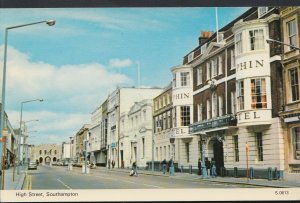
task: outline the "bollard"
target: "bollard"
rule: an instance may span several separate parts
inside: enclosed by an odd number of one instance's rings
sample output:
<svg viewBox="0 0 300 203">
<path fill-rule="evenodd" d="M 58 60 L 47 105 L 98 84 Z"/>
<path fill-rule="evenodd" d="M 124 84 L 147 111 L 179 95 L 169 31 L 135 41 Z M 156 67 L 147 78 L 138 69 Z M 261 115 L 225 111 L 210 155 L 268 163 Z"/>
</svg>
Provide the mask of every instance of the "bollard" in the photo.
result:
<svg viewBox="0 0 300 203">
<path fill-rule="evenodd" d="M 234 177 L 237 178 L 238 176 L 238 168 L 236 167 L 234 167 Z"/>
<path fill-rule="evenodd" d="M 250 179 L 254 179 L 254 171 L 253 167 L 250 167 L 250 178 L 249 176 Z"/>
<path fill-rule="evenodd" d="M 272 179 L 272 168 L 270 167 L 268 167 L 268 180 L 271 181 Z"/>
<path fill-rule="evenodd" d="M 183 173 L 183 165 L 181 165 L 181 173 Z"/>
</svg>

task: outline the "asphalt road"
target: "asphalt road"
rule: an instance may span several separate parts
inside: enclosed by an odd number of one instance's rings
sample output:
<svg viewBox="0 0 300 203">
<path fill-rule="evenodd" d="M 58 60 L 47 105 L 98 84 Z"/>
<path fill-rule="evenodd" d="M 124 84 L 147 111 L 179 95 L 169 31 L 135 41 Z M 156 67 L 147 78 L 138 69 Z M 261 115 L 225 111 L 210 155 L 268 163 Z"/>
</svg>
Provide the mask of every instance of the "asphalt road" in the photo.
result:
<svg viewBox="0 0 300 203">
<path fill-rule="evenodd" d="M 27 177 L 23 189 L 35 190 L 42 189 L 169 189 L 200 188 L 248 188 L 256 186 L 219 183 L 204 181 L 198 178 L 190 179 L 182 178 L 174 176 L 170 177 L 154 176 L 141 174 L 137 177 L 132 177 L 127 173 L 117 171 L 92 169 L 90 174 L 81 174 L 81 168 L 73 167 L 73 171 L 68 171 L 67 167 L 59 166 L 38 166 L 38 170 L 29 170 L 27 173 Z"/>
</svg>

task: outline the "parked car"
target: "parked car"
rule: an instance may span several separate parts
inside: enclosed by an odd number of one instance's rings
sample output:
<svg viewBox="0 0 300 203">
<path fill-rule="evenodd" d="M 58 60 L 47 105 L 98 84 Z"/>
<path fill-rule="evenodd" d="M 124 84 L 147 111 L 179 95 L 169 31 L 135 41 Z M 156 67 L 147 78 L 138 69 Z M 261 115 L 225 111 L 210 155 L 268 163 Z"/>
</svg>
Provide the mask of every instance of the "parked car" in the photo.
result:
<svg viewBox="0 0 300 203">
<path fill-rule="evenodd" d="M 37 170 L 37 166 L 36 162 L 30 162 L 28 165 L 28 170 L 33 169 Z"/>
</svg>

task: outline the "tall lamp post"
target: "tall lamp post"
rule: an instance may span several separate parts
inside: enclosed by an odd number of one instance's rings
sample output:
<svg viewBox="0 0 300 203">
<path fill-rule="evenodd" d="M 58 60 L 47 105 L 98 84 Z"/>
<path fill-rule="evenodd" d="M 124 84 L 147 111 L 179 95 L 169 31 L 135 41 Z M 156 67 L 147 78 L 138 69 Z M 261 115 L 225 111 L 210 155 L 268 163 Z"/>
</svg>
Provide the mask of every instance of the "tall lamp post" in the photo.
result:
<svg viewBox="0 0 300 203">
<path fill-rule="evenodd" d="M 72 137 L 68 137 L 70 138 L 70 155 L 69 166 L 69 170 L 72 170 Z"/>
<path fill-rule="evenodd" d="M 17 151 L 18 157 L 17 172 L 18 176 L 20 173 L 20 169 L 19 164 L 21 156 L 21 151 L 20 147 L 21 143 L 21 138 L 23 137 L 22 130 L 22 118 L 23 104 L 36 101 L 43 102 L 43 99 L 36 99 L 32 100 L 29 100 L 21 102 L 20 118 L 20 126 L 19 130 L 18 145 Z M 23 144 L 25 144 L 24 142 L 24 138 L 23 140 Z M 24 149 L 24 146 L 23 147 Z"/>
<path fill-rule="evenodd" d="M 7 27 L 5 30 L 5 43 L 4 47 L 3 68 L 3 72 L 2 91 L 2 103 L 1 107 L 0 124 L 0 138 L 3 137 L 4 120 L 5 102 L 5 97 L 6 79 L 6 71 L 7 53 L 7 46 L 8 30 L 22 27 L 29 26 L 42 23 L 46 23 L 47 25 L 52 26 L 55 24 L 55 20 L 50 20 L 46 21 L 42 21 L 26 24 L 15 26 Z M 2 163 L 2 156 L 0 156 L 0 166 Z M 0 151 L 2 151 L 2 143 L 0 143 Z"/>
</svg>

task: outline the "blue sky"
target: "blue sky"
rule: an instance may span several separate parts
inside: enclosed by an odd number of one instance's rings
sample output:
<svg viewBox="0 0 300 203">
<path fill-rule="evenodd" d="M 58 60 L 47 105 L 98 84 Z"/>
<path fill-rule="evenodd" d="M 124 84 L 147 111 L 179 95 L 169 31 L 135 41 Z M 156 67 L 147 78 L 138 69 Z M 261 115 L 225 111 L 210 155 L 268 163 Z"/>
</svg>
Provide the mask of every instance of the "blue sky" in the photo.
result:
<svg viewBox="0 0 300 203">
<path fill-rule="evenodd" d="M 215 8 L 86 8 L 70 9 L 66 8 L 54 9 L 0 9 L 0 53 L 1 75 L 2 80 L 4 33 L 6 27 L 51 19 L 56 19 L 56 25 L 51 27 L 41 24 L 9 30 L 8 41 L 7 75 L 6 96 L 6 111 L 13 126 L 17 129 L 20 115 L 20 102 L 38 98 L 45 99 L 42 103 L 35 102 L 24 104 L 23 117 L 25 121 L 39 118 L 39 122 L 28 123 L 29 131 L 35 130 L 39 131 L 31 134 L 30 142 L 34 144 L 43 143 L 60 143 L 68 140 L 86 123 L 90 123 L 91 112 L 104 101 L 106 97 L 117 85 L 126 86 L 137 86 L 137 62 L 140 62 L 141 78 L 141 86 L 151 87 L 155 86 L 164 87 L 170 82 L 171 78 L 170 68 L 181 64 L 184 56 L 198 45 L 198 37 L 201 31 L 216 31 L 215 14 Z M 248 8 L 218 8 L 219 29 L 244 12 Z"/>
</svg>

